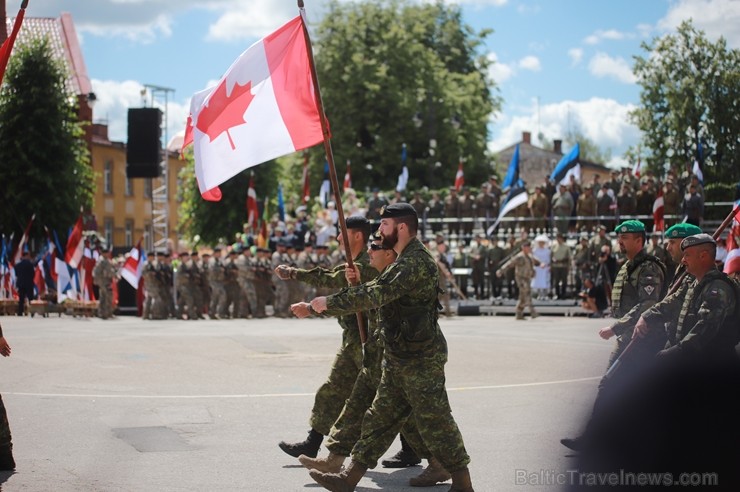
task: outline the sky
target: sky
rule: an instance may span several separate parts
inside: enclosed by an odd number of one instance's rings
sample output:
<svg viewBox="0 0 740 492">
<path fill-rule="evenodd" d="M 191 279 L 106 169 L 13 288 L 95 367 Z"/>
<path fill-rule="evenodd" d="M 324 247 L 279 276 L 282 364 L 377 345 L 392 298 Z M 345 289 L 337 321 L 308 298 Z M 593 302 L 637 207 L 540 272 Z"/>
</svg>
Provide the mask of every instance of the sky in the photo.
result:
<svg viewBox="0 0 740 492">
<path fill-rule="evenodd" d="M 633 56 L 647 56 L 640 44 L 673 32 L 683 20 L 689 19 L 714 42 L 722 35 L 730 48 L 740 48 L 740 0 L 444 0 L 461 5 L 464 20 L 476 30 L 493 29 L 483 52 L 495 62 L 489 72 L 503 101 L 502 110 L 491 118 L 488 147 L 495 152 L 520 141 L 523 130 L 533 133 L 533 143 L 549 148 L 553 139 L 562 139 L 571 131 L 579 131 L 613 157 L 608 166 L 624 165 L 623 152 L 640 141 L 640 131 L 628 121 L 628 113 L 639 104 L 640 89 L 632 75 Z M 215 84 L 242 51 L 299 13 L 296 0 L 30 0 L 26 15 L 36 17 L 58 17 L 63 11 L 72 14 L 95 95 L 94 120 L 108 122 L 110 140 L 126 142 L 127 108 L 162 104 L 164 91 L 141 93 L 146 85 L 172 89 L 167 92 L 167 136 L 171 138 L 184 129 L 192 94 Z M 318 23 L 325 11 L 326 0 L 305 0 L 308 22 Z M 15 16 L 21 0 L 6 0 L 8 16 Z M 543 142 L 536 141 L 539 134 L 545 137 Z"/>
</svg>

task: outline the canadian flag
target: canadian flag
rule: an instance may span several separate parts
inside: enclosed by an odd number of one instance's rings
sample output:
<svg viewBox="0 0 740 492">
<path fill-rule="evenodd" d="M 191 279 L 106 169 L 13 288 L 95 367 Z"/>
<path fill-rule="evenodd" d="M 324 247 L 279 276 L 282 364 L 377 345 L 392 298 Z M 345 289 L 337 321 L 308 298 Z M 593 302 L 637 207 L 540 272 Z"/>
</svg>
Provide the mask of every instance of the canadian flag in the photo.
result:
<svg viewBox="0 0 740 492">
<path fill-rule="evenodd" d="M 215 87 L 196 93 L 191 100 L 191 105 L 183 148 L 193 142 L 196 175 L 200 191 L 204 199 L 220 200 L 219 185 L 243 170 L 267 161 L 318 144 L 324 138 L 314 85 L 312 79 L 302 16 L 297 16 L 276 31 L 251 46 L 235 61 Z"/>
<path fill-rule="evenodd" d="M 247 222 L 252 231 L 257 231 L 258 225 L 258 207 L 256 193 L 254 186 L 254 178 L 253 174 L 250 178 L 248 191 L 246 203 L 247 214 L 248 218 Z"/>
<path fill-rule="evenodd" d="M 662 189 L 658 189 L 658 194 L 655 200 L 653 205 L 653 209 L 654 231 L 664 231 L 664 200 L 663 193 Z"/>
<path fill-rule="evenodd" d="M 458 169 L 456 174 L 454 187 L 458 192 L 463 187 L 464 183 L 463 163 L 462 160 L 460 160 Z"/>
<path fill-rule="evenodd" d="M 120 273 L 121 277 L 127 281 L 134 289 L 138 289 L 139 282 L 146 260 L 146 255 L 141 247 L 141 240 L 130 252 L 128 257 L 125 261 Z"/>
<path fill-rule="evenodd" d="M 353 188 L 352 187 L 351 175 L 350 168 L 350 160 L 347 160 L 347 165 L 346 172 L 344 178 L 343 189 Z"/>
<path fill-rule="evenodd" d="M 80 263 L 84 253 L 85 245 L 82 235 L 83 229 L 82 215 L 80 215 L 68 239 L 66 247 L 65 258 L 65 262 L 70 265 L 73 269 L 77 269 Z"/>
</svg>

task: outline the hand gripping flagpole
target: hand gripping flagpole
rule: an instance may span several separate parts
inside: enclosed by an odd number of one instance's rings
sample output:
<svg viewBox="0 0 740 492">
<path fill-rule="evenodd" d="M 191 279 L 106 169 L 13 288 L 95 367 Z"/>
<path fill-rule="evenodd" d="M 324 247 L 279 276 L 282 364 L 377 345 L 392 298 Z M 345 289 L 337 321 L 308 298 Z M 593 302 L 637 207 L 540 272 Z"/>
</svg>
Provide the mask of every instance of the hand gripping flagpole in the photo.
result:
<svg viewBox="0 0 740 492">
<path fill-rule="evenodd" d="M 329 167 L 331 184 L 333 189 L 336 208 L 348 266 L 350 268 L 354 267 L 353 261 L 348 238 L 348 234 L 339 189 L 339 184 L 330 140 L 331 136 L 323 105 L 314 59 L 312 46 L 306 23 L 304 3 L 303 0 L 297 0 L 297 2 L 302 20 L 302 25 L 307 51 L 312 80 L 314 85 L 317 108 L 319 113 L 321 126 L 323 135 L 323 142 L 326 156 Z M 362 313 L 358 311 L 357 316 L 358 326 L 361 342 L 364 345 L 367 339 L 367 334 Z M 358 280 L 354 285 L 359 284 Z"/>
<path fill-rule="evenodd" d="M 607 379 L 613 375 L 621 364 L 625 357 L 640 339 L 634 332 L 633 336 L 629 343 L 624 350 L 608 370 L 605 375 Z M 714 241 L 718 240 L 722 233 L 729 225 L 733 221 L 734 217 L 740 214 L 740 206 L 736 206 L 732 211 L 717 228 L 713 235 Z M 671 287 L 667 293 L 666 297 L 676 292 L 687 274 L 686 270 L 682 269 L 679 274 L 675 278 Z"/>
</svg>

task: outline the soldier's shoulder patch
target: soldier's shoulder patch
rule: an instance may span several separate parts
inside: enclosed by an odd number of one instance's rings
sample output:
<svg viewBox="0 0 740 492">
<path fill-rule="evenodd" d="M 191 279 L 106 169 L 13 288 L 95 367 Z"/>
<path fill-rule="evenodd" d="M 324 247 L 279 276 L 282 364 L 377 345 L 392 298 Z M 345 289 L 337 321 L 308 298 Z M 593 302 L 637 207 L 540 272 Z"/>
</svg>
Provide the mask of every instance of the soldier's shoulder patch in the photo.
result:
<svg viewBox="0 0 740 492">
<path fill-rule="evenodd" d="M 655 291 L 655 287 L 651 285 L 648 285 L 644 286 L 644 289 L 647 294 L 650 295 Z"/>
</svg>

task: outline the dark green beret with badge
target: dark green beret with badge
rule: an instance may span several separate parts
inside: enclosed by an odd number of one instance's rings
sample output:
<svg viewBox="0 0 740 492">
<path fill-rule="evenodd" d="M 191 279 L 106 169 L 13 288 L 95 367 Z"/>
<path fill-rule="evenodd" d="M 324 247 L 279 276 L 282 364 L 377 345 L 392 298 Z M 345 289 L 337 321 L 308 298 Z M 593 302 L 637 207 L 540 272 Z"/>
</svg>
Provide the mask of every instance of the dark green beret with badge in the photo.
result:
<svg viewBox="0 0 740 492">
<path fill-rule="evenodd" d="M 637 220 L 627 220 L 618 225 L 615 231 L 617 233 L 645 233 L 645 226 L 641 221 Z"/>
<path fill-rule="evenodd" d="M 697 226 L 692 224 L 686 223 L 679 223 L 670 227 L 665 233 L 665 237 L 669 239 L 684 238 L 702 233 L 701 229 Z"/>
<path fill-rule="evenodd" d="M 381 209 L 380 214 L 381 218 L 395 218 L 409 216 L 418 217 L 416 210 L 408 203 L 401 202 L 385 206 Z"/>
<path fill-rule="evenodd" d="M 686 237 L 681 243 L 681 250 L 683 251 L 688 248 L 704 244 L 711 244 L 716 246 L 716 242 L 713 237 L 706 233 L 702 233 Z"/>
</svg>

